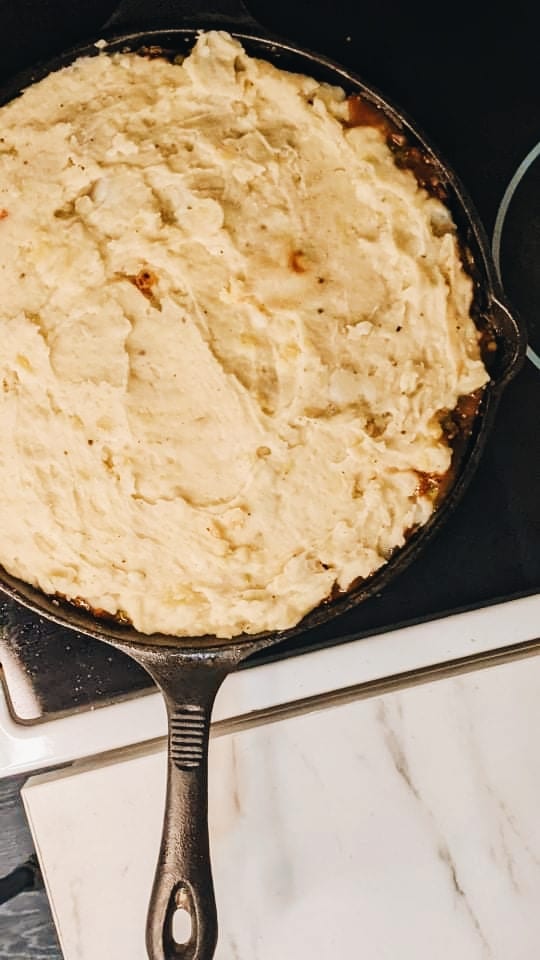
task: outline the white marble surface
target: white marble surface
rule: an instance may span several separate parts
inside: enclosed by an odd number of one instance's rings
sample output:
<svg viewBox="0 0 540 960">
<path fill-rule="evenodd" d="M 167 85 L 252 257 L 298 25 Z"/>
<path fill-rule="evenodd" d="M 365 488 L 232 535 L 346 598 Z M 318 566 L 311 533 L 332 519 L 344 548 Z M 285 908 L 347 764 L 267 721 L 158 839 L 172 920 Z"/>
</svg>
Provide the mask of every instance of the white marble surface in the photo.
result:
<svg viewBox="0 0 540 960">
<path fill-rule="evenodd" d="M 239 672 L 227 679 L 215 702 L 214 719 L 219 722 L 258 711 L 406 671 L 425 667 L 534 639 L 540 635 L 540 594 L 361 639 L 352 638 L 336 646 Z M 73 716 L 32 726 L 24 726 L 13 722 L 0 688 L 0 778 L 44 769 L 163 736 L 166 730 L 166 717 L 161 695 L 153 694 Z M 34 696 L 27 683 L 27 697 Z M 35 712 L 29 702 L 29 716 Z"/>
<path fill-rule="evenodd" d="M 540 955 L 540 656 L 368 700 L 358 701 L 216 739 L 211 743 L 210 782 L 211 839 L 221 930 L 216 960 L 498 960 L 533 960 Z M 39 853 L 66 960 L 145 960 L 144 923 L 161 823 L 165 767 L 162 747 L 123 754 L 107 764 L 97 762 L 32 778 L 24 790 L 24 803 Z"/>
</svg>

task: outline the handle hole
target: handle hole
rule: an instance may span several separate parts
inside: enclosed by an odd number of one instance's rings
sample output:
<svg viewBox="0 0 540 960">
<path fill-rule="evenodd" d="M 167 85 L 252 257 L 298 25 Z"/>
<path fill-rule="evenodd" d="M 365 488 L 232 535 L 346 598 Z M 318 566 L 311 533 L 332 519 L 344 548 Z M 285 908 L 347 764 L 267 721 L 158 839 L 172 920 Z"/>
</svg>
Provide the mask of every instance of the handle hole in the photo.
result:
<svg viewBox="0 0 540 960">
<path fill-rule="evenodd" d="M 197 939 L 198 935 L 197 916 L 193 894 L 188 883 L 181 881 L 172 891 L 169 900 L 163 931 L 163 939 L 164 955 L 171 960 L 193 960 L 197 951 Z"/>
<path fill-rule="evenodd" d="M 172 937 L 175 944 L 180 945 L 185 945 L 190 941 L 192 934 L 192 920 L 189 912 L 184 906 L 178 906 L 173 914 L 171 927 Z"/>
<path fill-rule="evenodd" d="M 171 920 L 171 934 L 174 941 L 179 947 L 185 946 L 191 939 L 193 931 L 193 924 L 191 918 L 191 899 L 188 891 L 184 885 L 182 884 L 175 893 L 173 904 L 174 910 Z"/>
</svg>

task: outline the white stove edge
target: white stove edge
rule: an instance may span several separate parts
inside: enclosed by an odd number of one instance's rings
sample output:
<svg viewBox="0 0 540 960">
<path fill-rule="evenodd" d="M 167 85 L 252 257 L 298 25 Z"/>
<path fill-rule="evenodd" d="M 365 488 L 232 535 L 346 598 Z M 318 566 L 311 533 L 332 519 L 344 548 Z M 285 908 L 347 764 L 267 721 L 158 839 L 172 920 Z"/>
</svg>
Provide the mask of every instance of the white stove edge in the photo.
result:
<svg viewBox="0 0 540 960">
<path fill-rule="evenodd" d="M 356 640 L 237 672 L 227 678 L 216 700 L 212 721 L 221 721 L 319 696 L 378 679 L 533 640 L 540 636 L 540 594 L 531 596 Z M 161 694 L 147 694 L 108 706 L 52 721 L 26 726 L 16 723 L 10 715 L 4 695 L 0 691 L 0 778 L 43 770 L 166 736 L 166 716 Z"/>
</svg>

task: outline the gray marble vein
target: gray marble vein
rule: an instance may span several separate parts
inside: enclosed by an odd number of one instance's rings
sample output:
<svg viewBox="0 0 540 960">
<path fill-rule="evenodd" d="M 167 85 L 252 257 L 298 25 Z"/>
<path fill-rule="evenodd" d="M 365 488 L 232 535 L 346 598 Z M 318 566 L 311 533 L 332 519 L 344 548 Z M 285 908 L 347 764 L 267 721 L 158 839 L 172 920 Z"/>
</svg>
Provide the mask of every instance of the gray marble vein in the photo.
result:
<svg viewBox="0 0 540 960">
<path fill-rule="evenodd" d="M 489 943 L 485 935 L 479 920 L 468 897 L 462 881 L 459 877 L 458 868 L 447 843 L 435 818 L 433 811 L 427 807 L 420 789 L 415 782 L 413 778 L 403 742 L 392 723 L 386 702 L 382 699 L 377 706 L 377 717 L 383 731 L 384 741 L 393 762 L 396 772 L 420 805 L 433 830 L 436 840 L 438 859 L 446 868 L 451 885 L 464 909 L 480 941 L 483 956 L 487 960 L 492 955 Z M 403 722 L 403 710 L 398 697 L 395 712 L 400 724 Z"/>
<path fill-rule="evenodd" d="M 487 958 L 491 956 L 490 946 L 485 936 L 479 921 L 471 905 L 466 893 L 458 876 L 457 866 L 453 857 L 446 843 L 441 840 L 438 847 L 437 852 L 439 859 L 448 869 L 453 887 L 457 895 L 461 900 L 480 939 L 482 943 L 484 956 Z"/>
</svg>

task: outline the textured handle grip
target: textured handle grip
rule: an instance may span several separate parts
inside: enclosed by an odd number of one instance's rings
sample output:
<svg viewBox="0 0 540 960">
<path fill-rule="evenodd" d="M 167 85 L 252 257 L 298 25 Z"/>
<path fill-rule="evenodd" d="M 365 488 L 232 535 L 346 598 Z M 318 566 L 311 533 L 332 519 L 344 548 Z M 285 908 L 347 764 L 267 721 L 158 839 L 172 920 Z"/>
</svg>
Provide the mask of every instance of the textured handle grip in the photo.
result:
<svg viewBox="0 0 540 960">
<path fill-rule="evenodd" d="M 208 737 L 208 726 L 209 720 L 202 706 L 193 704 L 175 710 L 169 719 L 170 729 L 170 758 L 178 770 L 186 770 L 196 769 L 204 762 Z"/>
<path fill-rule="evenodd" d="M 217 916 L 211 871 L 207 816 L 207 758 L 211 702 L 204 705 L 196 702 L 178 707 L 170 703 L 168 780 L 166 812 L 161 846 L 148 919 L 147 944 L 150 960 L 209 960 L 213 956 L 217 940 Z M 175 918 L 179 912 L 188 928 L 183 942 L 178 942 L 175 935 Z"/>
</svg>

